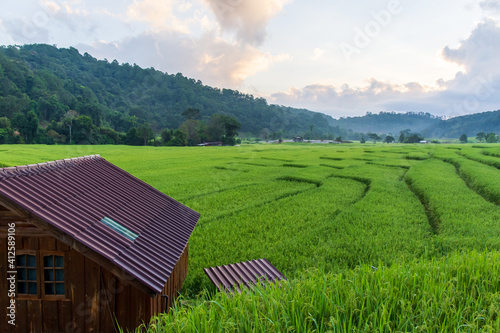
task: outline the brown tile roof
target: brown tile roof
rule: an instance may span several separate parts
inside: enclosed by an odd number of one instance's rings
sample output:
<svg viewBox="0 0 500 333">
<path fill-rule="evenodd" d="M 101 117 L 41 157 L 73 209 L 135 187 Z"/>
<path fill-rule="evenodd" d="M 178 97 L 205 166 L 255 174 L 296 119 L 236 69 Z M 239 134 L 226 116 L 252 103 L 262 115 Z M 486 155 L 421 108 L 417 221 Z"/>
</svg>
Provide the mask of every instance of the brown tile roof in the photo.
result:
<svg viewBox="0 0 500 333">
<path fill-rule="evenodd" d="M 278 270 L 266 259 L 258 259 L 239 263 L 209 268 L 205 268 L 204 271 L 219 291 L 227 290 L 232 293 L 237 292 L 241 292 L 240 286 L 248 288 L 252 290 L 257 283 L 261 284 L 265 281 L 273 282 L 279 280 L 286 280 L 282 273 Z"/>
<path fill-rule="evenodd" d="M 199 214 L 164 194 L 97 155 L 83 157 L 24 166 L 0 168 L 0 195 L 33 216 L 44 221 L 64 235 L 67 244 L 72 239 L 87 247 L 130 275 L 153 293 L 160 293 L 180 257 L 199 218 Z"/>
</svg>

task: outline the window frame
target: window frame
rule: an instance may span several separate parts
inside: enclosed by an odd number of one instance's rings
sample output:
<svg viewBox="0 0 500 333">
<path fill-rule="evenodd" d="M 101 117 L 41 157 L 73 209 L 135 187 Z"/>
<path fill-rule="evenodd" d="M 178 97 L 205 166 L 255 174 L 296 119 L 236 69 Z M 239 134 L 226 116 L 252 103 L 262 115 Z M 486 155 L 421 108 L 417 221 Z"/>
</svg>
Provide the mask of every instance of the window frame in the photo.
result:
<svg viewBox="0 0 500 333">
<path fill-rule="evenodd" d="M 31 300 L 35 299 L 44 300 L 61 300 L 68 299 L 67 264 L 67 251 L 57 251 L 35 250 L 22 249 L 16 251 L 16 272 L 17 270 L 17 256 L 24 255 L 34 255 L 36 260 L 37 294 L 19 294 L 19 278 L 16 279 L 16 294 L 18 299 L 27 299 Z M 63 265 L 62 269 L 64 273 L 64 294 L 45 294 L 45 272 L 46 268 L 44 264 L 44 260 L 45 256 L 61 256 L 63 259 Z M 56 283 L 62 281 L 54 281 L 47 281 L 54 284 L 54 289 Z M 51 269 L 55 272 L 55 267 L 51 267 Z M 53 277 L 55 280 L 55 273 Z"/>
<path fill-rule="evenodd" d="M 41 294 L 40 293 L 40 271 L 38 263 L 38 251 L 34 250 L 17 250 L 16 253 L 16 273 L 18 269 L 17 262 L 17 260 L 18 256 L 25 255 L 30 255 L 35 256 L 36 281 L 37 285 L 37 293 L 35 294 L 20 294 L 19 291 L 19 278 L 20 277 L 16 276 L 16 292 L 17 298 L 22 299 L 40 299 Z M 28 291 L 28 284 L 26 287 Z M 29 281 L 27 280 L 22 280 L 25 281 Z M 25 267 L 27 266 L 23 266 L 21 267 Z"/>
<path fill-rule="evenodd" d="M 41 281 L 40 289 L 41 293 L 41 299 L 56 299 L 58 300 L 67 298 L 67 284 L 66 279 L 67 273 L 65 272 L 67 266 L 66 257 L 62 251 L 39 251 L 39 264 L 41 269 L 40 273 Z M 45 256 L 50 256 L 55 257 L 54 256 L 63 256 L 63 265 L 62 269 L 64 273 L 64 294 L 45 294 L 45 283 L 46 285 L 45 276 L 45 271 L 46 269 L 44 264 L 44 260 Z M 53 266 L 49 267 L 55 272 L 55 264 L 53 261 Z M 56 281 L 55 282 L 55 273 L 54 276 L 54 280 L 49 282 L 55 285 Z"/>
</svg>

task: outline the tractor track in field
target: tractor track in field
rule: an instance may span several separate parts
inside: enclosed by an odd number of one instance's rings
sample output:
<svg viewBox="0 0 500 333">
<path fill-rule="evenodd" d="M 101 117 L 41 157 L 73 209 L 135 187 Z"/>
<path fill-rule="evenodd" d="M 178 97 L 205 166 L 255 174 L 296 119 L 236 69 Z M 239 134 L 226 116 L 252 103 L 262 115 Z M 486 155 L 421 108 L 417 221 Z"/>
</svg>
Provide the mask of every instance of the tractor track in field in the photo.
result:
<svg viewBox="0 0 500 333">
<path fill-rule="evenodd" d="M 454 167 L 457 175 L 464 183 L 468 188 L 486 201 L 493 204 L 498 205 L 500 204 L 500 202 L 490 197 L 478 189 L 478 186 L 476 186 L 465 177 L 460 171 L 461 166 L 459 162 L 449 159 L 443 158 L 442 161 L 451 165 Z M 478 162 L 473 160 L 469 160 L 473 162 L 480 163 Z M 491 165 L 484 164 L 483 165 L 489 166 Z"/>
<path fill-rule="evenodd" d="M 408 188 L 417 198 L 420 202 L 424 210 L 433 235 L 439 235 L 439 227 L 441 223 L 439 216 L 435 214 L 432 210 L 428 201 L 423 194 L 418 191 L 414 186 L 411 179 L 407 175 L 407 171 L 403 176 L 404 181 Z"/>
<path fill-rule="evenodd" d="M 364 185 L 365 189 L 362 195 L 357 199 L 352 202 L 351 205 L 353 205 L 363 200 L 371 189 L 371 185 L 372 181 L 371 179 L 353 176 L 336 175 L 332 175 L 326 178 L 336 178 L 352 180 L 360 183 Z"/>
<path fill-rule="evenodd" d="M 211 218 L 202 222 L 200 225 L 205 226 L 216 220 L 230 217 L 242 212 L 246 210 L 259 208 L 271 203 L 285 199 L 291 197 L 313 190 L 317 189 L 317 187 L 313 187 L 308 189 L 295 191 L 296 192 L 286 193 L 277 197 L 244 207 L 235 209 L 218 215 Z"/>
<path fill-rule="evenodd" d="M 500 169 L 500 161 L 495 161 L 494 163 L 490 163 L 480 160 L 481 159 L 471 157 L 462 153 L 458 153 L 459 155 L 469 160 L 476 162 L 492 167 L 499 169 Z M 490 157 L 492 156 L 485 155 L 485 156 Z"/>
<path fill-rule="evenodd" d="M 380 166 L 394 168 L 401 168 L 406 170 L 410 169 L 410 166 L 398 165 L 394 165 L 378 163 L 372 162 L 371 161 L 366 163 L 366 164 Z"/>
<path fill-rule="evenodd" d="M 259 208 L 271 203 L 312 191 L 324 185 L 321 181 L 312 180 L 304 178 L 294 177 L 280 177 L 275 180 L 284 181 L 308 183 L 316 186 L 307 189 L 286 193 L 272 199 L 267 200 L 248 206 L 232 210 L 218 215 L 206 220 L 201 223 L 201 226 L 205 226 L 216 220 L 231 217 L 246 210 Z M 352 180 L 361 183 L 366 187 L 362 195 L 352 201 L 351 205 L 358 203 L 365 197 L 371 188 L 371 180 L 366 178 L 345 176 L 332 175 L 326 178 L 336 178 Z M 343 210 L 336 208 L 332 213 L 333 218 L 339 215 Z M 249 184 L 244 186 L 250 186 Z"/>
<path fill-rule="evenodd" d="M 187 201 L 192 200 L 198 198 L 209 195 L 220 193 L 227 191 L 244 187 L 254 186 L 259 184 L 261 183 L 249 183 L 247 184 L 243 184 L 231 187 L 220 189 L 218 189 L 211 191 L 198 194 L 189 196 L 187 197 L 181 198 L 178 200 Z"/>
<path fill-rule="evenodd" d="M 331 168 L 339 170 L 342 170 L 346 168 L 342 166 L 337 166 L 325 164 L 320 164 L 320 166 L 325 167 Z"/>
<path fill-rule="evenodd" d="M 239 172 L 247 173 L 250 171 L 248 170 L 242 170 L 234 168 L 227 167 L 223 166 L 216 166 L 213 168 L 220 170 L 230 171 Z"/>
<path fill-rule="evenodd" d="M 481 154 L 489 157 L 493 157 L 500 158 L 500 153 L 494 153 L 486 151 L 481 151 Z"/>
</svg>

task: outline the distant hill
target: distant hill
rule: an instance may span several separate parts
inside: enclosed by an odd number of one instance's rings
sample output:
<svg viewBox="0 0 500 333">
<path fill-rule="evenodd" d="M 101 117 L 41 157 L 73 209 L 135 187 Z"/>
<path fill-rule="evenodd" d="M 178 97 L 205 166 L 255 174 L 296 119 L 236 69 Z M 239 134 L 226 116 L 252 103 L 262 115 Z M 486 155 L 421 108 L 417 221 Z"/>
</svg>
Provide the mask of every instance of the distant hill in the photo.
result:
<svg viewBox="0 0 500 333">
<path fill-rule="evenodd" d="M 136 65 L 120 64 L 116 61 L 98 60 L 87 53 L 82 55 L 74 48 L 65 49 L 43 44 L 0 47 L 0 117 L 7 117 L 11 119 L 16 114 L 34 110 L 42 124 L 59 121 L 68 110 L 74 110 L 80 114 L 90 116 L 97 127 L 108 127 L 120 132 L 126 132 L 136 123 L 150 123 L 157 133 L 165 128 L 177 128 L 184 120 L 182 112 L 189 108 L 199 109 L 202 120 L 208 120 L 215 112 L 235 116 L 242 124 L 241 132 L 255 135 L 277 133 L 290 136 L 301 135 L 312 130 L 315 136 L 348 135 L 344 131 L 329 124 L 331 117 L 317 112 L 275 105 L 268 105 L 265 99 L 259 98 L 230 89 L 221 89 L 203 85 L 201 81 L 185 77 L 181 73 L 167 74 L 151 68 L 143 69 Z"/>
<path fill-rule="evenodd" d="M 440 138 L 438 137 L 457 138 L 464 134 L 470 137 L 474 137 L 480 132 L 500 134 L 500 110 L 498 111 L 492 111 L 457 117 L 446 120 L 442 120 L 430 126 L 421 133 L 427 137 Z"/>
<path fill-rule="evenodd" d="M 419 132 L 436 124 L 440 123 L 441 119 L 428 113 L 419 112 L 421 113 L 409 112 L 405 113 L 387 112 L 381 112 L 377 114 L 369 112 L 366 115 L 358 117 L 345 117 L 329 122 L 333 126 L 337 126 L 344 128 L 350 129 L 356 132 L 361 132 L 365 133 L 369 132 L 373 132 L 381 134 L 391 134 L 396 135 L 401 131 L 407 129 L 411 129 L 412 131 Z"/>
<path fill-rule="evenodd" d="M 337 127 L 349 129 L 355 132 L 363 132 L 361 133 L 373 132 L 381 134 L 389 134 L 398 135 L 400 131 L 407 129 L 417 132 L 428 138 L 459 138 L 463 133 L 470 137 L 475 137 L 478 132 L 492 132 L 498 134 L 500 133 L 500 111 L 486 112 L 452 118 L 446 120 L 428 113 L 418 112 L 397 113 L 393 112 L 382 112 L 375 114 L 368 112 L 366 115 L 358 117 L 343 117 L 337 120 L 330 120 L 330 124 Z"/>
</svg>

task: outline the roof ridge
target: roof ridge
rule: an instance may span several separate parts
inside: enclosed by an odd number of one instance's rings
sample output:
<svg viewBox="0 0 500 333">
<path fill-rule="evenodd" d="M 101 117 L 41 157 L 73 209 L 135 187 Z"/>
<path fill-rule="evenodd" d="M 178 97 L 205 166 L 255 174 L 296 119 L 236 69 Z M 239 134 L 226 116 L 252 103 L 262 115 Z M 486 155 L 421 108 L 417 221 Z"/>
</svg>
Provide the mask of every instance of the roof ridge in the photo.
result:
<svg viewBox="0 0 500 333">
<path fill-rule="evenodd" d="M 79 157 L 63 159 L 33 164 L 22 165 L 20 166 L 8 167 L 0 168 L 0 172 L 12 172 L 24 170 L 37 169 L 43 168 L 55 165 L 62 165 L 71 162 L 85 160 L 89 160 L 94 159 L 101 158 L 100 154 L 93 154 L 95 155 L 90 155 Z"/>
</svg>

